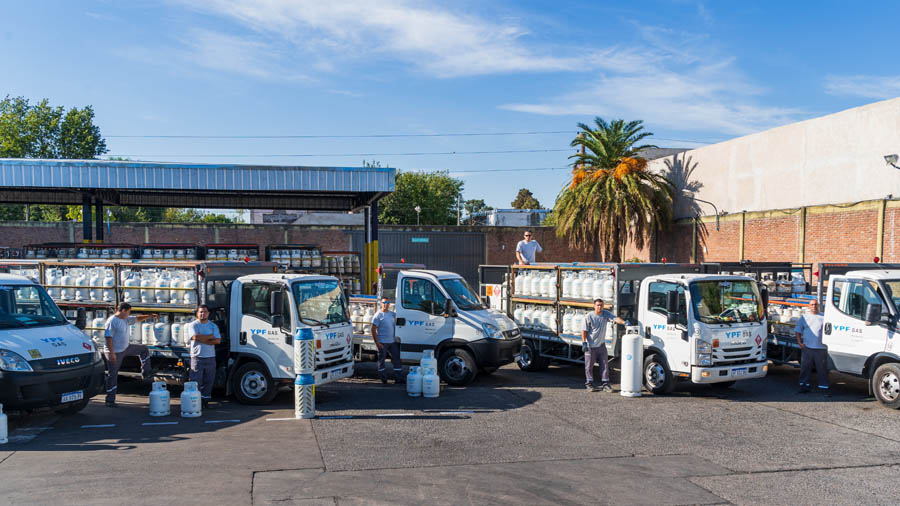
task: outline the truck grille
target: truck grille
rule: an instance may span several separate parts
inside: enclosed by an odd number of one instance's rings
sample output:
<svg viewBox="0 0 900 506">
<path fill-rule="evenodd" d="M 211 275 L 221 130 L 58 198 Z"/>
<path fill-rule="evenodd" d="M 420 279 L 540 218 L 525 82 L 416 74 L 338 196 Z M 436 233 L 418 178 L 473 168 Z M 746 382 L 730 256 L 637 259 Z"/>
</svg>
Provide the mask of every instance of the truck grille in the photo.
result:
<svg viewBox="0 0 900 506">
<path fill-rule="evenodd" d="M 749 363 L 759 361 L 759 355 L 761 348 L 754 352 L 754 346 L 742 346 L 738 347 L 729 347 L 715 348 L 713 351 L 713 361 L 715 366 Z"/>
<path fill-rule="evenodd" d="M 353 360 L 352 359 L 352 350 L 350 346 L 335 348 L 325 351 L 319 349 L 316 354 L 316 367 L 320 369 L 322 368 L 326 368 Z"/>
</svg>

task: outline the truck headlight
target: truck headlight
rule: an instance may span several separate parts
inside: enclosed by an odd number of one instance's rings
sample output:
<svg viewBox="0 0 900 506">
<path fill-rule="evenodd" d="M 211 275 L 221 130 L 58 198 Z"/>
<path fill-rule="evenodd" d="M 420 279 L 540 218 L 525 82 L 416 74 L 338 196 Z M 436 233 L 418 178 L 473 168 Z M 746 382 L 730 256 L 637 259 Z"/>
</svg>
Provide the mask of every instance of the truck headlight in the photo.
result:
<svg viewBox="0 0 900 506">
<path fill-rule="evenodd" d="M 492 339 L 502 339 L 503 337 L 500 328 L 494 325 L 487 323 L 482 323 L 482 330 L 485 338 Z"/>
<path fill-rule="evenodd" d="M 0 370 L 14 372 L 32 372 L 33 370 L 29 363 L 21 356 L 11 351 L 3 349 L 0 349 Z"/>
<path fill-rule="evenodd" d="M 700 354 L 708 354 L 712 352 L 712 347 L 710 343 L 702 340 L 697 340 L 697 352 Z"/>
<path fill-rule="evenodd" d="M 712 364 L 712 360 L 710 355 L 708 354 L 703 354 L 699 355 L 699 360 L 698 362 L 700 366 L 711 366 Z"/>
</svg>

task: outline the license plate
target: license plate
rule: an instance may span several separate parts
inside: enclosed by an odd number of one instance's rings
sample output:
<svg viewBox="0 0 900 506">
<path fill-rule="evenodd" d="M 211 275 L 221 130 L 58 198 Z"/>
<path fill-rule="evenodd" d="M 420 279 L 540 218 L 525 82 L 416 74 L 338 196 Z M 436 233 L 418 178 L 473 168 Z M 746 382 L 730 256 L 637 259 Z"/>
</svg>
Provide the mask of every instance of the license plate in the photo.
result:
<svg viewBox="0 0 900 506">
<path fill-rule="evenodd" d="M 742 376 L 747 374 L 747 368 L 737 368 L 732 370 L 732 376 Z"/>
<path fill-rule="evenodd" d="M 61 399 L 61 403 L 65 403 L 70 402 L 81 400 L 83 399 L 83 391 L 77 391 L 73 392 L 62 394 Z"/>
</svg>

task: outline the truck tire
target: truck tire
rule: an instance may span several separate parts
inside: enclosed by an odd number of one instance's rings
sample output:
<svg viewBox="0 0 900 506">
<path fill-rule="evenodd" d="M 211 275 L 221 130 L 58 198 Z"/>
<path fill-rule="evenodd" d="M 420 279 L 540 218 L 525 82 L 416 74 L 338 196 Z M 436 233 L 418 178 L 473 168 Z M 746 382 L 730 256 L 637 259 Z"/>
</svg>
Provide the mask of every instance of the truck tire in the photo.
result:
<svg viewBox="0 0 900 506">
<path fill-rule="evenodd" d="M 645 358 L 643 368 L 643 382 L 646 388 L 654 394 L 669 394 L 674 388 L 675 384 L 674 379 L 668 366 L 665 359 L 659 353 L 653 353 Z"/>
<path fill-rule="evenodd" d="M 872 377 L 872 389 L 876 398 L 883 406 L 893 409 L 900 409 L 900 364 L 896 363 L 885 363 L 877 368 Z"/>
<path fill-rule="evenodd" d="M 441 378 L 450 385 L 455 386 L 465 386 L 472 382 L 476 376 L 478 371 L 476 363 L 473 357 L 467 350 L 460 348 L 452 348 L 442 353 L 439 359 L 438 366 Z"/>
<path fill-rule="evenodd" d="M 550 364 L 550 360 L 545 357 L 539 356 L 534 341 L 529 340 L 525 340 L 522 345 L 520 350 L 519 357 L 516 361 L 519 368 L 524 371 L 531 372 L 539 371 L 547 369 Z"/>
<path fill-rule="evenodd" d="M 90 399 L 86 398 L 71 404 L 66 405 L 66 406 L 56 410 L 59 414 L 64 415 L 72 415 L 77 413 L 84 409 L 89 403 Z"/>
<path fill-rule="evenodd" d="M 238 401 L 243 404 L 258 405 L 262 405 L 269 404 L 273 399 L 277 393 L 277 388 L 266 368 L 262 363 L 254 361 L 243 364 L 239 367 L 232 378 L 232 389 Z"/>
</svg>

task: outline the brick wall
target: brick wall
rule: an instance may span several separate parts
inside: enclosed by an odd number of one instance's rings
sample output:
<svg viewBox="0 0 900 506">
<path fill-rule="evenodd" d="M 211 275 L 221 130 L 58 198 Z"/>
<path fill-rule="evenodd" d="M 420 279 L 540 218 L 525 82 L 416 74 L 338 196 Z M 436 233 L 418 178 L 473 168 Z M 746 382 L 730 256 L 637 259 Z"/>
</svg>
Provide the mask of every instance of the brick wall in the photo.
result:
<svg viewBox="0 0 900 506">
<path fill-rule="evenodd" d="M 818 213 L 810 212 L 807 216 L 806 243 L 806 262 L 814 263 L 839 261 L 844 262 L 872 262 L 876 254 L 876 247 L 878 210 L 855 211 L 850 208 L 846 210 Z M 884 246 L 888 246 L 887 240 Z"/>
<path fill-rule="evenodd" d="M 792 210 L 787 214 L 779 211 L 767 213 L 775 216 L 767 216 L 746 220 L 744 232 L 744 258 L 760 262 L 787 261 L 797 261 L 799 257 L 800 215 L 799 210 Z"/>
</svg>

